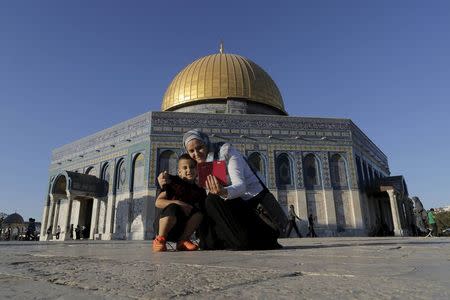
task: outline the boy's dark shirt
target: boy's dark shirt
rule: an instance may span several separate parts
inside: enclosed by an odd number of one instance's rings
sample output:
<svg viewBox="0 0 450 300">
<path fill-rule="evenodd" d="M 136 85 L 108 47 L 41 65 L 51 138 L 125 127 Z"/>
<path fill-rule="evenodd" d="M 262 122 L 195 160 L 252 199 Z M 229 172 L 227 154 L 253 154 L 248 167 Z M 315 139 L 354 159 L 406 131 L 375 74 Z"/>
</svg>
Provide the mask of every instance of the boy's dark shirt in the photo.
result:
<svg viewBox="0 0 450 300">
<path fill-rule="evenodd" d="M 179 200 L 199 208 L 199 204 L 203 202 L 206 198 L 206 191 L 202 188 L 198 186 L 194 183 L 190 183 L 182 179 L 178 176 L 169 175 L 170 183 L 163 186 L 160 192 L 166 192 L 166 198 L 169 200 Z"/>
</svg>

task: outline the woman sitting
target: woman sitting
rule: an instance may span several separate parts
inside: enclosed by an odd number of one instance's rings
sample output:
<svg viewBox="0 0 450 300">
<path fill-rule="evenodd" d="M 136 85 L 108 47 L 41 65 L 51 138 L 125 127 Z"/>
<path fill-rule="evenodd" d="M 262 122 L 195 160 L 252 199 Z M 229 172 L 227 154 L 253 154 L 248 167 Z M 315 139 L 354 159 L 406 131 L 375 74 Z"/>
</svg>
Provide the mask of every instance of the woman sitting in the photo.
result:
<svg viewBox="0 0 450 300">
<path fill-rule="evenodd" d="M 221 185 L 215 176 L 209 175 L 206 181 L 206 186 L 208 193 L 204 206 L 204 221 L 197 233 L 200 238 L 200 248 L 205 249 L 230 249 L 239 250 L 262 249 L 276 249 L 281 247 L 277 242 L 278 234 L 258 217 L 255 211 L 256 206 L 267 191 L 260 183 L 240 152 L 228 143 L 210 143 L 208 136 L 196 128 L 185 133 L 182 142 L 188 154 L 199 163 L 215 160 L 225 160 L 229 177 L 227 186 Z M 166 183 L 167 177 L 162 173 L 158 178 L 160 185 Z"/>
</svg>

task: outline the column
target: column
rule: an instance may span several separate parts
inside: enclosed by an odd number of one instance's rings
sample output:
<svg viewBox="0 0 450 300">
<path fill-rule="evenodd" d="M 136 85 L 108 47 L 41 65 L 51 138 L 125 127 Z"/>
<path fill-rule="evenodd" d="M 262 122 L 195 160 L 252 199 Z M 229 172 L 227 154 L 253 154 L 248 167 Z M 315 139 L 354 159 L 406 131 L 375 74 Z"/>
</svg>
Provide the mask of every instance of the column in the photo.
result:
<svg viewBox="0 0 450 300">
<path fill-rule="evenodd" d="M 387 192 L 389 196 L 393 222 L 394 228 L 394 232 L 395 236 L 403 236 L 403 231 L 401 227 L 401 224 L 399 212 L 396 192 L 392 189 L 391 189 L 387 191 Z"/>
<path fill-rule="evenodd" d="M 55 210 L 53 220 L 52 231 L 52 235 L 55 236 L 56 234 L 58 223 L 59 214 L 60 206 L 60 200 L 55 200 Z"/>
<path fill-rule="evenodd" d="M 106 218 L 105 235 L 104 233 L 105 238 L 102 237 L 102 241 L 104 239 L 109 240 L 112 238 L 112 234 L 114 230 L 114 223 L 113 225 L 114 219 L 115 205 L 115 201 L 113 201 L 115 197 L 115 195 L 109 195 L 108 198 L 106 210 Z"/>
<path fill-rule="evenodd" d="M 296 210 L 299 217 L 303 220 L 308 220 L 308 210 L 307 201 L 306 192 L 303 188 L 302 190 L 296 190 L 297 196 L 297 204 Z"/>
<path fill-rule="evenodd" d="M 52 231 L 53 229 L 53 223 L 54 218 L 55 210 L 56 205 L 55 200 L 52 194 L 50 194 L 50 211 L 48 216 L 47 217 L 46 225 L 45 227 L 41 229 L 41 236 L 44 236 L 45 233 L 46 240 L 47 240 L 51 239 L 52 235 L 52 232 L 49 233 L 51 234 L 47 234 L 47 231 L 48 227 L 52 226 Z"/>
<path fill-rule="evenodd" d="M 63 240 L 69 240 L 70 238 L 70 223 L 72 211 L 73 201 L 73 197 L 68 191 L 67 195 L 68 195 L 67 201 L 68 205 L 66 218 L 64 222 L 61 227 L 61 235 L 60 239 Z"/>
<path fill-rule="evenodd" d="M 46 234 L 46 230 L 48 222 L 49 213 L 51 212 L 50 210 L 51 204 L 49 195 L 47 195 L 46 198 L 43 214 L 42 219 L 42 223 L 41 228 L 40 237 L 44 238 L 45 234 Z"/>
<path fill-rule="evenodd" d="M 325 208 L 326 212 L 328 229 L 332 231 L 333 231 L 333 236 L 337 229 L 337 223 L 336 210 L 335 206 L 333 190 L 328 189 L 324 189 L 323 191 L 323 195 L 325 202 Z"/>
<path fill-rule="evenodd" d="M 97 198 L 93 198 L 93 204 L 92 211 L 93 211 L 91 219 L 91 225 L 89 238 L 94 240 L 94 236 L 97 232 L 98 234 L 98 220 L 100 204 L 100 200 Z"/>
<path fill-rule="evenodd" d="M 361 230 L 362 233 L 366 228 L 363 220 L 364 216 L 364 210 L 363 212 L 364 207 L 362 201 L 366 201 L 367 204 L 367 199 L 364 199 L 364 194 L 360 193 L 359 190 L 351 190 L 351 198 L 353 210 L 353 220 L 352 220 L 355 230 Z"/>
</svg>

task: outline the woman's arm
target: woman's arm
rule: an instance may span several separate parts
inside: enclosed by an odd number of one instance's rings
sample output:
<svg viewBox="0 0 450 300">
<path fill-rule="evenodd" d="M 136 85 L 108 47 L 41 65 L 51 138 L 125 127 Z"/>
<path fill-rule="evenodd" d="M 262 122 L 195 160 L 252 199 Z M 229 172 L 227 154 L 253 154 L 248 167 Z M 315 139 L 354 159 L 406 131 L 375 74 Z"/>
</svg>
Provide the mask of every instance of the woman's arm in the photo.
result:
<svg viewBox="0 0 450 300">
<path fill-rule="evenodd" d="M 232 199 L 237 198 L 243 195 L 246 191 L 246 185 L 244 172 L 244 168 L 247 164 L 242 155 L 238 150 L 226 144 L 223 146 L 224 156 L 227 162 L 227 168 L 231 183 L 229 186 L 225 187 L 228 195 L 227 196 L 228 199 Z"/>
</svg>

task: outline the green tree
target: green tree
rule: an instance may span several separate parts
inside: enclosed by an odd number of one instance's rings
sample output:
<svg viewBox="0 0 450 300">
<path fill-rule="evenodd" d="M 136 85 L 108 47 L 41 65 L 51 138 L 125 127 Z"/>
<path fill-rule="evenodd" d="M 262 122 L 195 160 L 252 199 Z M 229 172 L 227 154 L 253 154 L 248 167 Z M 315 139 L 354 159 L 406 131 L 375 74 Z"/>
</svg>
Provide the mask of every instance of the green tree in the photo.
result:
<svg viewBox="0 0 450 300">
<path fill-rule="evenodd" d="M 435 214 L 436 219 L 438 228 L 438 232 L 442 232 L 442 230 L 446 228 L 450 228 L 450 211 L 445 211 L 443 212 L 439 212 Z"/>
</svg>

